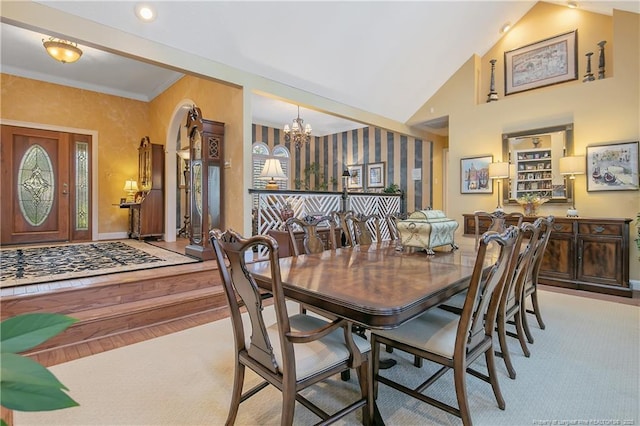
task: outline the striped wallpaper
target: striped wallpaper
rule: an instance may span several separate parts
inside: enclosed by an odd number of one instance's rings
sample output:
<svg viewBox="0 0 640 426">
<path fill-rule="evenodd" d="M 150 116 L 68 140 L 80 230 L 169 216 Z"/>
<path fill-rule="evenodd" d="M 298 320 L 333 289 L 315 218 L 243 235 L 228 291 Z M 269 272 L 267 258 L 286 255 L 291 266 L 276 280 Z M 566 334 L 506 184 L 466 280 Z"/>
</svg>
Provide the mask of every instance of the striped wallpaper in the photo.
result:
<svg viewBox="0 0 640 426">
<path fill-rule="evenodd" d="M 292 172 L 290 188 L 294 189 L 293 180 L 304 179 L 304 168 L 315 161 L 323 170 L 324 180 L 329 183 L 328 191 L 342 191 L 342 173 L 346 165 L 362 164 L 366 174 L 366 164 L 381 162 L 385 162 L 385 186 L 395 183 L 405 192 L 406 208 L 408 212 L 432 206 L 433 150 L 433 143 L 388 131 L 375 127 L 368 127 L 321 137 L 313 137 L 309 145 L 302 147 L 298 152 L 293 144 L 284 141 L 284 135 L 282 129 L 252 124 L 252 142 L 265 142 L 271 150 L 275 145 L 284 144 L 291 153 L 291 168 Z M 412 180 L 413 169 L 421 169 L 421 180 Z M 317 175 L 314 181 L 308 183 L 309 188 L 313 189 L 319 184 Z M 336 178 L 337 183 L 332 186 L 330 178 Z M 366 178 L 364 183 L 366 192 Z"/>
</svg>

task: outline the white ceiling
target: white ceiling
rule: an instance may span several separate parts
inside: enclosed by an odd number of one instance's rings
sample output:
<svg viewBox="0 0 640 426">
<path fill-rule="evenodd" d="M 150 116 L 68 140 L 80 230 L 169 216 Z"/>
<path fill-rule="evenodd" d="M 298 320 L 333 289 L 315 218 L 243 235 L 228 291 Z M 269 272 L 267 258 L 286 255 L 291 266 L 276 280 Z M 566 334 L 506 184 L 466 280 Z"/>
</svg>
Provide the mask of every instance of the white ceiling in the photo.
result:
<svg viewBox="0 0 640 426">
<path fill-rule="evenodd" d="M 472 54 L 482 55 L 500 38 L 499 29 L 505 22 L 515 23 L 536 3 L 532 1 L 413 1 L 409 2 L 311 1 L 241 1 L 221 2 L 164 1 L 150 2 L 156 9 L 158 16 L 154 22 L 141 24 L 134 15 L 135 2 L 119 1 L 45 1 L 37 2 L 87 19 L 319 95 L 402 123 L 406 122 Z M 42 46 L 42 39 L 49 36 L 22 29 L 3 23 L 1 27 L 1 72 L 147 101 L 152 99 L 181 77 L 179 73 L 84 46 L 82 59 L 74 64 L 61 64 L 48 57 Z M 255 94 L 253 101 L 253 121 L 278 128 L 297 116 L 297 106 Z M 363 125 L 302 108 L 300 116 L 315 129 L 313 135 L 320 136 L 355 128 Z M 609 15 L 613 7 L 640 13 L 640 1 L 579 2 L 581 8 Z"/>
</svg>

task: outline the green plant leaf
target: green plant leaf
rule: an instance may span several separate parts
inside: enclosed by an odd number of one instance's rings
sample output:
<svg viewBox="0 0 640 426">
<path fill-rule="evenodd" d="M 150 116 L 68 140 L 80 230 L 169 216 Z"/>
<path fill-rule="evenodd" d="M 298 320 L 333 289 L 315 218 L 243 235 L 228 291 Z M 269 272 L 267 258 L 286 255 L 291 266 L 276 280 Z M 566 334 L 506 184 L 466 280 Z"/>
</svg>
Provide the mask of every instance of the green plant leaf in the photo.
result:
<svg viewBox="0 0 640 426">
<path fill-rule="evenodd" d="M 14 383 L 4 383 L 3 381 L 1 392 L 2 405 L 7 408 L 19 411 L 48 411 L 77 406 L 80 405 L 64 392 L 61 389 Z"/>
<path fill-rule="evenodd" d="M 16 353 L 25 351 L 38 345 L 63 331 L 78 320 L 61 314 L 41 313 L 30 313 L 16 316 L 0 322 L 0 352 Z"/>
<path fill-rule="evenodd" d="M 30 358 L 10 353 L 2 353 L 0 356 L 0 390 L 4 391 L 4 386 L 13 383 L 43 387 L 57 388 L 67 389 L 48 369 Z M 4 397 L 4 392 L 0 396 L 0 402 Z"/>
</svg>

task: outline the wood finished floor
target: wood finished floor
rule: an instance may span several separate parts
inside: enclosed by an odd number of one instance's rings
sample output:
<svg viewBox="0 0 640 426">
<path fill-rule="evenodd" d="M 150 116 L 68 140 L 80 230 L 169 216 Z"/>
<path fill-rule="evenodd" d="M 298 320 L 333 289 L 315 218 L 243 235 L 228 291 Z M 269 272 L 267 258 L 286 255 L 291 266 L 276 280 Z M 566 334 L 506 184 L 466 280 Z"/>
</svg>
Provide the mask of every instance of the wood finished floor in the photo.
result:
<svg viewBox="0 0 640 426">
<path fill-rule="evenodd" d="M 126 333 L 113 336 L 109 336 L 71 347 L 61 347 L 41 354 L 37 353 L 32 355 L 33 359 L 46 366 L 50 366 L 74 360 L 79 358 L 96 354 L 113 349 L 184 330 L 218 320 L 228 316 L 228 310 L 224 308 L 211 312 L 202 313 L 152 326 L 133 330 Z M 555 292 L 631 305 L 640 306 L 640 292 L 635 291 L 632 298 L 621 297 L 576 290 L 540 285 L 541 290 Z M 153 244 L 184 254 L 185 240 L 178 240 L 177 242 L 169 243 L 162 241 L 153 242 Z"/>
</svg>

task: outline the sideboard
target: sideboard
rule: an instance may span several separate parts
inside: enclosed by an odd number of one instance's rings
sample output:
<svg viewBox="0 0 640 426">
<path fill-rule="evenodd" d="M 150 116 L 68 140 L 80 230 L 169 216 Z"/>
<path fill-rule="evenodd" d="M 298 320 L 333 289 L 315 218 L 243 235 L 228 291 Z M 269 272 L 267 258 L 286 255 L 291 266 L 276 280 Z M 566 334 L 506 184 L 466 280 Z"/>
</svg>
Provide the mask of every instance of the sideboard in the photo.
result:
<svg viewBox="0 0 640 426">
<path fill-rule="evenodd" d="M 544 255 L 539 278 L 541 284 L 557 286 L 629 297 L 633 294 L 629 282 L 629 225 L 632 219 L 626 218 L 582 218 L 556 217 L 547 248 Z M 475 220 L 473 214 L 464 214 L 464 235 L 475 235 Z M 480 218 L 480 233 L 484 232 L 488 229 L 490 222 L 488 218 Z M 526 221 L 532 221 L 536 218 L 525 218 Z"/>
</svg>

